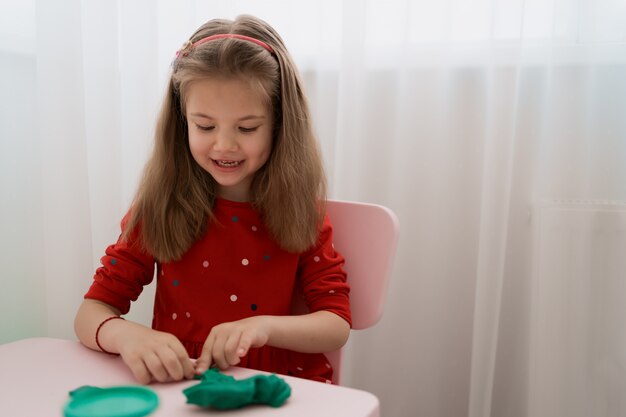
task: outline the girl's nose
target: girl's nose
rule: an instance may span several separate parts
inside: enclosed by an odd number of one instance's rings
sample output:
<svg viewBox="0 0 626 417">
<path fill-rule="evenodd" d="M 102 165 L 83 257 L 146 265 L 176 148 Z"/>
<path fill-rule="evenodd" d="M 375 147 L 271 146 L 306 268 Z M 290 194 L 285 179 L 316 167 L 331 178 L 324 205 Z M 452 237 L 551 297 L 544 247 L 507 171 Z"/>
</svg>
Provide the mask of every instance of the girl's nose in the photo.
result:
<svg viewBox="0 0 626 417">
<path fill-rule="evenodd" d="M 220 129 L 217 133 L 215 142 L 214 149 L 220 151 L 229 151 L 236 150 L 238 145 L 237 144 L 236 138 L 234 134 L 226 129 Z"/>
</svg>

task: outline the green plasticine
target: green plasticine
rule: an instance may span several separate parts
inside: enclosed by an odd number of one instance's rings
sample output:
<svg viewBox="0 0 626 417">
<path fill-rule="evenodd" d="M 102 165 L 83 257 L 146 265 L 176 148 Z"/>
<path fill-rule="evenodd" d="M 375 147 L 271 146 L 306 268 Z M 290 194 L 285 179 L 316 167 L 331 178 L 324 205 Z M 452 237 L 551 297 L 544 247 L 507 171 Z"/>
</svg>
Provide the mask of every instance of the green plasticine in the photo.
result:
<svg viewBox="0 0 626 417">
<path fill-rule="evenodd" d="M 281 406 L 291 394 L 291 388 L 284 380 L 274 375 L 256 375 L 247 379 L 237 380 L 233 377 L 222 374 L 218 369 L 212 368 L 195 378 L 202 380 L 199 384 L 186 388 L 183 392 L 187 398 L 187 403 L 222 410 L 242 408 L 247 405 L 256 404 L 265 404 L 275 407 Z"/>
</svg>

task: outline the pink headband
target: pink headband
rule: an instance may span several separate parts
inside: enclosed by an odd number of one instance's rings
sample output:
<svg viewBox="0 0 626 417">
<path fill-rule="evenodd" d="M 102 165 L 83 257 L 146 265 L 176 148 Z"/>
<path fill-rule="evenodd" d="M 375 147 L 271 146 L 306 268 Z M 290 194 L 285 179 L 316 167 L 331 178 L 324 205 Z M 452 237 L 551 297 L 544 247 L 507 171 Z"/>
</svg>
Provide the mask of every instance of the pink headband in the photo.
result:
<svg viewBox="0 0 626 417">
<path fill-rule="evenodd" d="M 238 39 L 248 41 L 256 44 L 262 47 L 268 51 L 272 54 L 274 54 L 274 50 L 266 43 L 254 38 L 248 36 L 237 34 L 216 34 L 201 39 L 193 43 L 188 40 L 178 52 L 177 50 L 176 56 L 178 57 L 180 52 L 183 51 L 183 56 L 187 56 L 189 52 L 189 49 L 210 41 L 217 39 L 230 38 Z"/>
</svg>

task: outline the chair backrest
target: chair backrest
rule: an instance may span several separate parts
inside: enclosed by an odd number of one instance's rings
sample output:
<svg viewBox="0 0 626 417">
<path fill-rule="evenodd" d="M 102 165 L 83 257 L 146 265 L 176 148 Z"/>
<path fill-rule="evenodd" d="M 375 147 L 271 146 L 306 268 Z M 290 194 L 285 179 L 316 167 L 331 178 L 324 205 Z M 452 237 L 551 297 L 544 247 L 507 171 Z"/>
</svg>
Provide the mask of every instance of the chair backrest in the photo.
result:
<svg viewBox="0 0 626 417">
<path fill-rule="evenodd" d="M 327 204 L 327 212 L 333 226 L 333 242 L 337 251 L 343 255 L 346 261 L 344 266 L 351 289 L 350 298 L 352 321 L 352 328 L 356 330 L 369 328 L 378 322 L 382 316 L 390 277 L 396 251 L 399 234 L 399 222 L 397 216 L 388 208 L 378 205 L 366 203 L 329 200 Z M 341 368 L 343 349 L 326 354 L 334 370 L 333 383 L 341 384 Z"/>
</svg>

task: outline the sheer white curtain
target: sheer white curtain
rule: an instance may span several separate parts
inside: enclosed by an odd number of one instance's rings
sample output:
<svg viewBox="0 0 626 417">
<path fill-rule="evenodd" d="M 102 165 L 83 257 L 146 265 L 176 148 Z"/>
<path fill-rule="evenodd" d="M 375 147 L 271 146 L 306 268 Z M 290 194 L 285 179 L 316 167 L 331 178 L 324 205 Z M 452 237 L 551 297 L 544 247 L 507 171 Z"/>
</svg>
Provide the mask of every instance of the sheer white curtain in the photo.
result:
<svg viewBox="0 0 626 417">
<path fill-rule="evenodd" d="M 623 0 L 321 1 L 88 1 L 0 0 L 0 126 L 1 242 L 0 343 L 36 335 L 73 338 L 72 318 L 106 245 L 117 238 L 119 220 L 127 208 L 151 145 L 154 119 L 174 52 L 199 24 L 210 18 L 252 13 L 272 23 L 283 36 L 303 74 L 326 161 L 333 198 L 367 201 L 388 205 L 400 216 L 402 235 L 385 317 L 374 329 L 352 333 L 345 372 L 347 384 L 377 394 L 385 416 L 557 417 L 626 416 L 626 325 L 626 135 L 626 4 Z M 150 287 L 131 314 L 135 319 L 150 322 Z"/>
</svg>

